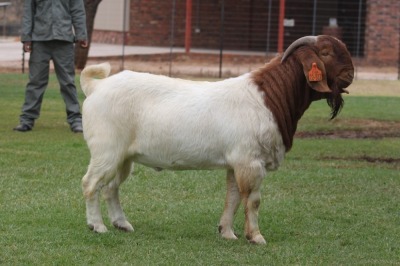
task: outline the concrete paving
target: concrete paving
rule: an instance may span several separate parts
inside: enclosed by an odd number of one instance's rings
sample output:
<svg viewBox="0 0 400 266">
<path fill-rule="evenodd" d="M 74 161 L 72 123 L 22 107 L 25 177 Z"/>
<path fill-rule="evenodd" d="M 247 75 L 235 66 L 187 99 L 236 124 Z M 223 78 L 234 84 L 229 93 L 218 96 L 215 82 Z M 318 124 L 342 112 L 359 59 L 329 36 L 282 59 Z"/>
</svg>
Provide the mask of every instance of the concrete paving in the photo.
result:
<svg viewBox="0 0 400 266">
<path fill-rule="evenodd" d="M 107 57 L 111 56 L 134 55 L 164 54 L 167 54 L 171 52 L 171 48 L 167 47 L 145 46 L 126 46 L 109 44 L 99 43 L 92 43 L 89 52 L 89 57 Z M 18 41 L 18 38 L 9 38 L 5 39 L 0 38 L 0 61 L 13 61 L 22 59 L 22 43 Z M 265 53 L 259 52 L 233 51 L 228 50 L 223 52 L 225 53 L 241 55 L 257 55 L 261 56 Z M 203 49 L 191 49 L 191 53 L 219 54 L 219 50 Z M 173 47 L 172 50 L 173 53 L 182 53 L 186 50 L 181 47 Z M 29 59 L 29 53 L 25 53 L 25 59 Z"/>
<path fill-rule="evenodd" d="M 89 57 L 100 57 L 115 56 L 139 54 L 169 53 L 171 49 L 163 47 L 155 47 L 133 46 L 128 46 L 122 47 L 122 45 L 116 45 L 96 43 L 92 43 L 89 52 Z M 22 43 L 15 39 L 0 39 L 0 61 L 17 61 L 22 60 L 23 55 L 22 50 Z M 183 52 L 183 48 L 176 48 L 172 50 L 175 52 Z M 25 59 L 29 61 L 29 53 L 25 53 Z"/>
</svg>

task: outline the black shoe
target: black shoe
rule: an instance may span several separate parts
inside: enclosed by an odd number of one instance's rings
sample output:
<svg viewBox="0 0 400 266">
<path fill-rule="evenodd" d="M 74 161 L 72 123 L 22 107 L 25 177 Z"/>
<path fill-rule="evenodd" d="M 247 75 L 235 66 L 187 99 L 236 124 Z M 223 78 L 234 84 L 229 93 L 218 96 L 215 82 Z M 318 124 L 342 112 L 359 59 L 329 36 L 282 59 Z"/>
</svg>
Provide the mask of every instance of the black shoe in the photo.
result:
<svg viewBox="0 0 400 266">
<path fill-rule="evenodd" d="M 82 125 L 81 124 L 77 124 L 73 126 L 71 126 L 71 131 L 75 133 L 82 133 L 83 131 Z"/>
<path fill-rule="evenodd" d="M 14 131 L 25 132 L 32 130 L 32 127 L 26 124 L 20 124 L 13 129 Z"/>
</svg>

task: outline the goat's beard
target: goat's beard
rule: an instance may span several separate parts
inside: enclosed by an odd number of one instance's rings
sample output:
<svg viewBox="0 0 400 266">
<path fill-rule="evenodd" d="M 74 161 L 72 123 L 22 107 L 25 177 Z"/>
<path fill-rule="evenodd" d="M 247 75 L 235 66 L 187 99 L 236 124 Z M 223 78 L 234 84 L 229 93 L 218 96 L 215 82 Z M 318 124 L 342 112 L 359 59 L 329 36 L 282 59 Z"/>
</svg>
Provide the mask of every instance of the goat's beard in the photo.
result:
<svg viewBox="0 0 400 266">
<path fill-rule="evenodd" d="M 334 119 L 340 112 L 344 104 L 344 101 L 341 95 L 341 91 L 337 86 L 336 84 L 332 84 L 330 87 L 332 89 L 332 93 L 327 97 L 327 102 L 331 109 L 331 119 Z"/>
</svg>

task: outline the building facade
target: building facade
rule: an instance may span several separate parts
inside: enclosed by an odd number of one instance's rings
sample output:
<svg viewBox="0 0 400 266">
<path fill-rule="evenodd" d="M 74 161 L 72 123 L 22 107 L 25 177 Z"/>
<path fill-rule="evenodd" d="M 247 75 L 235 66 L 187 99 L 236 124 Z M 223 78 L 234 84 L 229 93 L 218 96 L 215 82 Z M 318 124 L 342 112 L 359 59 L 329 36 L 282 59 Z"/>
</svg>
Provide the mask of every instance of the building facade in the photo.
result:
<svg viewBox="0 0 400 266">
<path fill-rule="evenodd" d="M 399 45 L 400 39 L 400 0 L 285 0 L 284 11 L 284 19 L 280 21 L 281 0 L 191 0 L 190 31 L 190 44 L 191 48 L 237 50 L 273 53 L 278 52 L 278 39 L 282 38 L 284 49 L 296 39 L 306 35 L 330 34 L 342 39 L 348 47 L 353 57 L 361 59 L 367 63 L 381 65 L 397 65 L 400 57 Z M 172 46 L 182 47 L 187 45 L 188 37 L 186 30 L 187 0 L 103 0 L 100 5 L 96 19 L 93 41 L 131 45 L 150 46 Z M 278 31 L 283 24 L 283 34 Z"/>
</svg>

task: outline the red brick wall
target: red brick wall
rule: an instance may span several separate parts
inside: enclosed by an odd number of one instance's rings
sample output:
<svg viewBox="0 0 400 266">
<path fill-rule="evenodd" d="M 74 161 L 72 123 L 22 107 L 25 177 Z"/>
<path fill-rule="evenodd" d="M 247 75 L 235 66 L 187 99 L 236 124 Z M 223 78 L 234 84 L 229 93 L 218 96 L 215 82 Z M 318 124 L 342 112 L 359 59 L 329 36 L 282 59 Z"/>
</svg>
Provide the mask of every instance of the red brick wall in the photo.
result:
<svg viewBox="0 0 400 266">
<path fill-rule="evenodd" d="M 134 45 L 166 46 L 170 44 L 172 12 L 172 1 L 162 0 L 130 0 L 131 4 L 130 8 L 131 12 L 130 21 L 130 31 L 127 37 L 127 44 Z M 181 46 L 183 45 L 185 18 L 185 0 L 176 0 L 175 17 L 175 29 L 174 36 L 175 45 Z"/>
<path fill-rule="evenodd" d="M 258 0 L 250 3 L 249 0 L 230 0 L 225 6 L 224 41 L 224 46 L 226 49 L 247 50 L 255 49 L 258 50 L 265 50 L 266 35 L 267 11 L 268 6 L 264 0 Z M 172 1 L 148 0 L 131 0 L 130 11 L 130 30 L 127 34 L 126 44 L 131 45 L 170 46 L 172 11 Z M 201 0 L 198 7 L 196 1 L 193 1 L 192 18 L 192 47 L 197 48 L 208 48 L 217 49 L 220 45 L 220 30 L 221 24 L 220 19 L 221 5 L 220 1 L 212 0 Z M 174 17 L 174 46 L 184 46 L 186 10 L 186 0 L 176 0 L 176 5 Z M 95 30 L 91 40 L 110 43 L 118 43 L 123 40 L 111 32 Z M 274 40 L 271 47 L 276 47 L 277 23 L 277 18 L 274 14 L 278 14 L 278 6 L 274 4 L 271 22 L 275 24 L 272 27 L 271 39 Z"/>
<path fill-rule="evenodd" d="M 367 0 L 366 36 L 365 49 L 365 59 L 370 63 L 392 65 L 396 65 L 399 55 L 400 48 L 399 43 L 400 25 L 399 27 L 400 7 L 400 0 Z"/>
<path fill-rule="evenodd" d="M 115 44 L 122 44 L 123 42 L 123 33 L 121 32 L 112 31 L 100 30 L 95 30 L 92 35 L 92 42 L 102 43 Z"/>
<path fill-rule="evenodd" d="M 130 12 L 129 31 L 126 35 L 126 45 L 151 46 L 170 46 L 172 11 L 172 1 L 168 0 L 130 0 Z M 176 0 L 175 23 L 174 41 L 176 46 L 183 46 L 185 23 L 185 0 Z M 113 33 L 115 32 L 95 30 L 91 39 L 95 42 L 118 43 L 118 44 L 122 43 L 122 38 L 118 38 L 118 35 L 122 36 L 122 33 Z"/>
<path fill-rule="evenodd" d="M 400 30 L 399 26 L 400 0 L 366 0 L 365 32 L 363 23 L 361 38 L 365 37 L 364 47 L 359 48 L 360 55 L 364 55 L 364 59 L 369 63 L 383 65 L 396 65 L 399 55 L 399 38 Z M 230 0 L 225 2 L 225 17 L 224 48 L 238 50 L 265 50 L 266 38 L 267 12 L 266 1 L 256 0 Z M 171 35 L 172 0 L 131 0 L 130 30 L 126 36 L 126 45 L 169 46 Z M 214 0 L 201 0 L 199 6 L 193 0 L 192 39 L 192 47 L 219 49 L 220 11 L 220 1 Z M 176 0 L 174 36 L 174 46 L 184 47 L 185 23 L 185 11 L 186 0 Z M 95 31 L 92 41 L 111 43 L 122 43 L 122 33 Z M 271 53 L 276 50 L 278 0 L 274 0 L 272 8 L 270 44 Z M 355 33 L 346 35 L 355 37 L 348 40 L 348 47 L 352 49 L 352 54 L 355 55 L 354 51 L 357 37 Z M 307 35 L 308 31 L 300 32 L 298 28 L 292 33 L 289 28 L 285 38 L 289 40 L 293 34 Z M 317 34 L 323 34 L 318 29 Z M 358 8 L 358 4 L 353 7 Z"/>
</svg>

